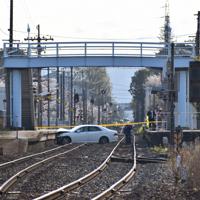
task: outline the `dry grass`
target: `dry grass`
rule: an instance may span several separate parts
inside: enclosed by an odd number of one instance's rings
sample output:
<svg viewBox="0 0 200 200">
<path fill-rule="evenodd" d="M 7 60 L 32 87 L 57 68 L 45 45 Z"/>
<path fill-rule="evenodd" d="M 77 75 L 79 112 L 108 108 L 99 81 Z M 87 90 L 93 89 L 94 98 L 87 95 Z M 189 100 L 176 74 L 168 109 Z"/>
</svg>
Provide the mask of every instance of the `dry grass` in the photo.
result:
<svg viewBox="0 0 200 200">
<path fill-rule="evenodd" d="M 179 155 L 181 156 L 181 160 L 180 167 L 177 167 L 177 156 L 178 154 L 176 152 L 172 151 L 171 155 L 170 164 L 172 171 L 174 177 L 175 183 L 181 182 L 185 182 L 185 186 L 189 189 L 195 191 L 200 191 L 200 144 L 193 146 L 188 146 L 181 149 Z"/>
<path fill-rule="evenodd" d="M 187 183 L 188 187 L 189 187 L 195 190 L 200 190 L 200 144 L 193 149 L 188 155 L 186 159 L 187 165 L 188 163 L 188 176 Z"/>
</svg>

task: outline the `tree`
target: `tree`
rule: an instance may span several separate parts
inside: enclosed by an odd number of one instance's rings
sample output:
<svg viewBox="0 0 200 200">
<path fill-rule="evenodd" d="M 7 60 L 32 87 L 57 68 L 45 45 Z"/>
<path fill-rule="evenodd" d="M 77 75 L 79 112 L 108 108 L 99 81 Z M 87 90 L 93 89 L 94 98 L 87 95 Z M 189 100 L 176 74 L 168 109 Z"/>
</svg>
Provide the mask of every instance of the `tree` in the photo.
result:
<svg viewBox="0 0 200 200">
<path fill-rule="evenodd" d="M 97 101 L 94 99 L 100 95 L 104 95 L 105 100 L 109 103 L 111 100 L 111 84 L 110 79 L 107 73 L 105 68 L 95 67 L 93 68 L 87 68 L 86 74 L 85 78 L 89 84 L 88 83 L 88 88 L 89 96 L 92 97 L 93 97 L 94 103 L 95 104 L 97 105 Z"/>
<path fill-rule="evenodd" d="M 135 121 L 143 121 L 145 117 L 145 84 L 147 80 L 148 77 L 155 74 L 159 74 L 155 71 L 146 69 L 142 69 L 142 70 L 137 71 L 132 78 L 129 91 L 133 97 L 132 102 L 132 107 L 134 111 L 134 117 Z"/>
<path fill-rule="evenodd" d="M 111 86 L 110 79 L 107 73 L 105 68 L 99 67 L 88 67 L 86 68 L 76 68 L 76 72 L 74 73 L 78 74 L 74 77 L 74 87 L 75 85 L 77 89 L 77 93 L 79 90 L 81 97 L 83 116 L 83 120 L 85 123 L 89 121 L 88 120 L 92 123 L 95 119 L 95 114 L 98 109 L 98 122 L 100 122 L 100 118 L 104 119 L 103 118 L 103 114 L 107 116 L 107 108 L 109 104 L 111 101 Z"/>
</svg>

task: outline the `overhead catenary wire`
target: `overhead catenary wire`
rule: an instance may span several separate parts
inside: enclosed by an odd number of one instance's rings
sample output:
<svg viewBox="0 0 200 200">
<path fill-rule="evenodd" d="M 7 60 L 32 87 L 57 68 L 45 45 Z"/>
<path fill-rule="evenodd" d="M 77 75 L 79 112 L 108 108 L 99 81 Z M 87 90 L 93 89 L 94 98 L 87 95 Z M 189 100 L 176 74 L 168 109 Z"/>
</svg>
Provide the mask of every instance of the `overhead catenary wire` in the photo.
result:
<svg viewBox="0 0 200 200">
<path fill-rule="evenodd" d="M 102 40 L 106 41 L 107 40 L 111 41 L 115 40 L 120 41 L 129 41 L 149 39 L 157 39 L 157 35 L 156 37 L 142 37 L 126 38 L 105 38 L 89 37 L 79 37 L 71 36 L 57 35 L 51 34 L 52 37 L 57 38 L 75 39 L 80 40 L 99 40 L 103 41 Z M 175 38 L 188 36 L 195 35 L 195 33 L 185 33 L 187 34 L 174 35 Z M 16 29 L 12 31 L 20 33 L 24 34 L 27 34 L 27 31 L 19 30 Z M 34 33 L 29 33 L 32 35 L 37 34 L 36 32 L 32 32 Z M 45 34 L 44 32 L 44 35 L 49 36 L 49 34 Z M 2 29 L 1 30 L 5 33 Z"/>
</svg>

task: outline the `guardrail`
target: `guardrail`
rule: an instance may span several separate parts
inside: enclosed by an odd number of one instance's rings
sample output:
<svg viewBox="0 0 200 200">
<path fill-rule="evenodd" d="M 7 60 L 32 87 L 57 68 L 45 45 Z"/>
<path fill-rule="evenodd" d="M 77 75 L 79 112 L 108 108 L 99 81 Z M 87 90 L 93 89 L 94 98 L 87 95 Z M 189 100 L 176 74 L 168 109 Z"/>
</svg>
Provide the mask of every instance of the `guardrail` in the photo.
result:
<svg viewBox="0 0 200 200">
<path fill-rule="evenodd" d="M 43 43 L 13 43 L 13 47 L 11 48 L 9 43 L 4 43 L 4 57 L 18 56 L 39 57 L 62 57 L 85 56 L 126 56 L 145 57 L 166 56 L 170 55 L 170 45 L 166 43 L 154 42 L 47 42 Z M 195 43 L 175 43 L 175 56 L 195 56 Z"/>
</svg>

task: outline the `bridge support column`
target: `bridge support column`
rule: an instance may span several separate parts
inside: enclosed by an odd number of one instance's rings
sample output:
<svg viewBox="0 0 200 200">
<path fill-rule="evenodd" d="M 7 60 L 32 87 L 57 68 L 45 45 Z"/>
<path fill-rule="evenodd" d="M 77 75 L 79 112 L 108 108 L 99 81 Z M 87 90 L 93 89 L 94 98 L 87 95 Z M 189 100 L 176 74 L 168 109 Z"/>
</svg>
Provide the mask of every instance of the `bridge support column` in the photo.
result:
<svg viewBox="0 0 200 200">
<path fill-rule="evenodd" d="M 11 71 L 10 76 L 10 122 L 12 127 L 17 128 L 21 128 L 22 126 L 22 92 L 21 75 L 21 71 L 15 69 Z"/>
<path fill-rule="evenodd" d="M 182 125 L 180 126 L 187 127 L 189 125 L 188 122 L 189 118 L 188 104 L 189 103 L 188 100 L 187 96 L 188 96 L 187 92 L 188 92 L 187 88 L 188 76 L 188 71 L 179 71 L 178 74 L 178 97 L 177 108 L 177 112 L 178 114 L 176 118 L 177 118 L 177 125 Z"/>
<path fill-rule="evenodd" d="M 32 70 L 30 69 L 10 69 L 6 71 L 7 76 L 6 79 L 6 100 L 7 104 L 6 108 L 7 118 L 7 128 L 22 128 L 26 130 L 31 130 L 35 129 L 34 116 L 33 94 L 32 85 Z"/>
</svg>

